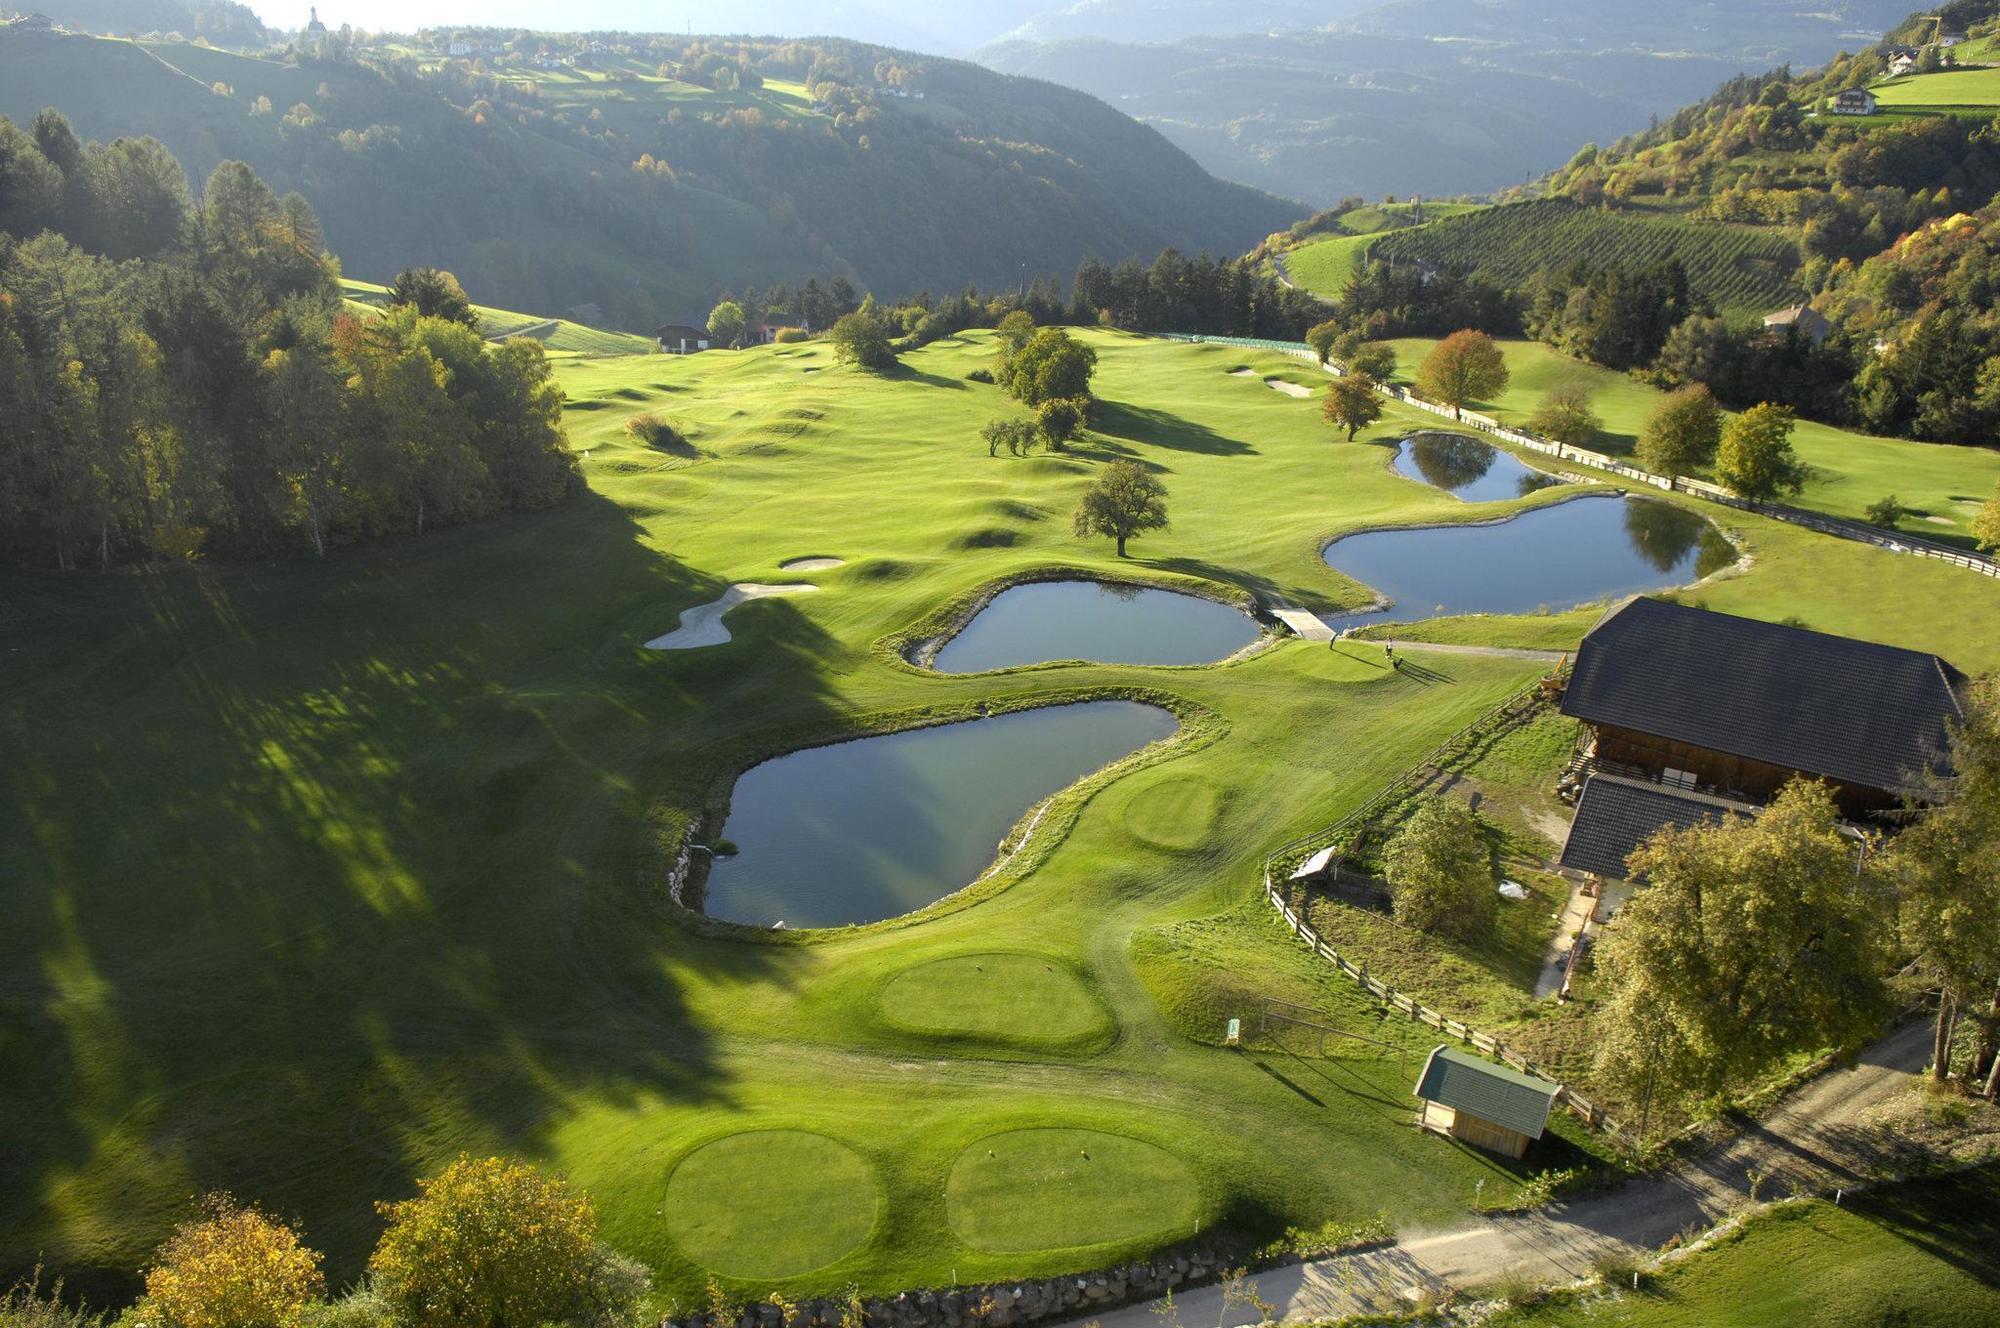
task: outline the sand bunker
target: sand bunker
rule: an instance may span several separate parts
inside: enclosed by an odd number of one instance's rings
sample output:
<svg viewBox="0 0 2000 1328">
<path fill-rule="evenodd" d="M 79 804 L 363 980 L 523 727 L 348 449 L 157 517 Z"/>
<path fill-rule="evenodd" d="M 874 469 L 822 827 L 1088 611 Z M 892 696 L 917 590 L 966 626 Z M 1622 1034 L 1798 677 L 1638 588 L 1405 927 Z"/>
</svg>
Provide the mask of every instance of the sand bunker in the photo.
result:
<svg viewBox="0 0 2000 1328">
<path fill-rule="evenodd" d="M 1258 376 L 1257 371 L 1248 367 L 1244 367 L 1230 371 L 1230 376 L 1239 377 L 1249 377 L 1253 378 Z"/>
<path fill-rule="evenodd" d="M 1307 398 L 1312 396 L 1314 392 L 1310 388 L 1280 379 L 1271 378 L 1265 380 L 1267 386 L 1276 391 L 1295 398 Z"/>
<path fill-rule="evenodd" d="M 774 596 L 816 593 L 820 588 L 810 584 L 773 585 L 753 583 L 735 583 L 717 600 L 689 608 L 682 613 L 676 630 L 645 643 L 646 648 L 656 650 L 688 649 L 723 644 L 733 639 L 722 620 L 725 614 L 745 600 Z"/>
<path fill-rule="evenodd" d="M 802 557 L 789 560 L 780 564 L 780 570 L 791 572 L 808 572 L 834 569 L 844 565 L 845 560 L 837 557 Z"/>
</svg>

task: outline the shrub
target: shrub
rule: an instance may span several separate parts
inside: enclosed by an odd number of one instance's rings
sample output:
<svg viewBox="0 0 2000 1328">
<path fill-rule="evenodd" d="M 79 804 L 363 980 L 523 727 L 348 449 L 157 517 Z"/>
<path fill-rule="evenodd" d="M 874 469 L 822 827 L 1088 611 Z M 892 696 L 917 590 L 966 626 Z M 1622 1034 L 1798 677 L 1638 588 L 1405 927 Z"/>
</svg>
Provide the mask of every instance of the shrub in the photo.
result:
<svg viewBox="0 0 2000 1328">
<path fill-rule="evenodd" d="M 773 339 L 776 344 L 796 344 L 808 341 L 811 335 L 805 328 L 792 326 L 777 328 L 773 334 Z"/>
<path fill-rule="evenodd" d="M 991 385 L 995 383 L 995 376 L 991 370 L 984 368 L 973 369 L 966 376 L 967 381 Z"/>
<path fill-rule="evenodd" d="M 842 364 L 852 364 L 865 370 L 880 372 L 897 364 L 896 353 L 890 341 L 888 329 L 882 319 L 871 311 L 863 310 L 843 316 L 835 324 L 831 333 L 837 361 Z"/>
<path fill-rule="evenodd" d="M 392 1328 L 394 1322 L 391 1307 L 371 1286 L 363 1284 L 332 1301 L 310 1306 L 304 1318 L 302 1328 Z"/>
<path fill-rule="evenodd" d="M 586 1312 L 599 1257 L 592 1204 L 562 1181 L 516 1159 L 459 1157 L 446 1171 L 419 1183 L 420 1194 L 409 1200 L 377 1205 L 389 1223 L 368 1265 L 378 1290 L 392 1308 L 400 1328 L 487 1328 L 571 1320 Z"/>
<path fill-rule="evenodd" d="M 1895 495 L 1891 494 L 1872 504 L 1865 510 L 1865 518 L 1870 524 L 1893 529 L 1908 511 L 1899 502 Z"/>
<path fill-rule="evenodd" d="M 687 439 L 675 422 L 655 412 L 641 412 L 630 417 L 625 424 L 626 433 L 639 444 L 658 449 L 683 448 L 687 446 Z"/>
<path fill-rule="evenodd" d="M 579 1321 L 588 1328 L 642 1328 L 652 1320 L 646 1312 L 646 1301 L 651 1289 L 650 1273 L 646 1266 L 600 1244 L 596 1247 L 585 1293 L 585 1307 Z M 796 1316 L 788 1316 L 787 1322 L 795 1321 Z"/>
<path fill-rule="evenodd" d="M 156 1252 L 154 1265 L 144 1273 L 145 1295 L 157 1321 L 171 1328 L 300 1328 L 308 1308 L 325 1293 L 319 1253 L 302 1245 L 295 1230 L 252 1208 L 239 1207 L 228 1195 L 212 1195 L 203 1200 L 204 1216 L 180 1224 Z"/>
<path fill-rule="evenodd" d="M 1061 451 L 1083 428 L 1090 417 L 1091 403 L 1088 398 L 1058 397 L 1042 402 L 1037 409 L 1037 424 L 1051 451 Z"/>
<path fill-rule="evenodd" d="M 41 1271 L 38 1266 L 26 1279 L 15 1283 L 0 1299 L 0 1328 L 102 1328 L 104 1317 L 80 1307 L 73 1308 L 63 1302 L 63 1283 L 58 1279 L 45 1292 L 41 1285 Z"/>
</svg>

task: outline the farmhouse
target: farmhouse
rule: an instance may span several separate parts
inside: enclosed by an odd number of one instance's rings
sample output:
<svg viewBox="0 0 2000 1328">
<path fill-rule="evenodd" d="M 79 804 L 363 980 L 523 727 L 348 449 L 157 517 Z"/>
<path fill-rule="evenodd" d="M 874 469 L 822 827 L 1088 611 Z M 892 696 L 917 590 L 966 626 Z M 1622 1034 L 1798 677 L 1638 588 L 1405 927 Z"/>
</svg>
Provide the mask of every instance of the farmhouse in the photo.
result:
<svg viewBox="0 0 2000 1328">
<path fill-rule="evenodd" d="M 1800 304 L 1766 315 L 1762 321 L 1764 328 L 1782 335 L 1795 330 L 1816 345 L 1822 344 L 1833 331 L 1833 323 L 1808 305 Z"/>
<path fill-rule="evenodd" d="M 1900 54 L 1891 59 L 1887 67 L 1890 77 L 1903 77 L 1913 72 L 1918 66 L 1919 61 L 1916 57 L 1908 54 Z"/>
<path fill-rule="evenodd" d="M 1594 774 L 1586 779 L 1578 796 L 1576 811 L 1557 862 L 1565 871 L 1614 882 L 1632 879 L 1627 863 L 1631 854 L 1663 828 L 1689 829 L 1702 824 L 1718 824 L 1730 818 L 1754 816 L 1759 810 L 1750 804 L 1679 789 L 1625 776 Z"/>
<path fill-rule="evenodd" d="M 1542 1136 L 1559 1086 L 1536 1076 L 1491 1063 L 1471 1053 L 1440 1044 L 1429 1054 L 1413 1094 L 1423 1103 L 1418 1120 L 1422 1127 L 1511 1158 L 1521 1158 L 1532 1141 Z"/>
<path fill-rule="evenodd" d="M 1890 812 L 1925 794 L 1931 777 L 1943 771 L 1950 725 L 1963 719 L 1964 674 L 1934 655 L 1640 598 L 1609 611 L 1584 639 L 1560 708 L 1589 727 L 1564 783 L 1573 789 L 1598 776 L 1609 775 L 1741 803 L 1762 803 L 1797 775 L 1827 780 L 1845 815 L 1864 816 Z"/>
<path fill-rule="evenodd" d="M 653 335 L 661 350 L 673 354 L 690 354 L 708 350 L 710 346 L 709 335 L 705 329 L 682 324 L 667 324 L 656 328 Z"/>
<path fill-rule="evenodd" d="M 1832 108 L 1835 114 L 1847 115 L 1870 116 L 1876 114 L 1878 102 L 1874 93 L 1865 89 L 1849 89 L 1841 92 L 1835 99 Z"/>
</svg>

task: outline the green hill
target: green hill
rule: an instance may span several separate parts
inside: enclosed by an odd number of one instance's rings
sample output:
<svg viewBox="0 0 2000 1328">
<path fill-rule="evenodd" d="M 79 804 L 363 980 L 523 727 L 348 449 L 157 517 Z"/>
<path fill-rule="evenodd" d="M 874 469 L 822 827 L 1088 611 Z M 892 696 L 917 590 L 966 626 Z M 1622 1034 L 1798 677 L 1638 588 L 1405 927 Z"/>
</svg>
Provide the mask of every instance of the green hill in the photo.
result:
<svg viewBox="0 0 2000 1328">
<path fill-rule="evenodd" d="M 1504 285 L 1520 286 L 1545 269 L 1564 269 L 1571 265 L 1639 267 L 1672 259 L 1684 265 L 1694 292 L 1724 313 L 1751 314 L 1797 302 L 1805 293 L 1797 278 L 1798 256 L 1794 238 L 1779 230 L 1696 222 L 1675 216 L 1621 213 L 1585 207 L 1565 198 L 1514 204 L 1387 234 L 1372 244 L 1371 256 L 1385 261 L 1475 271 Z"/>
<path fill-rule="evenodd" d="M 612 325 L 634 330 L 697 316 L 720 290 L 837 274 L 886 293 L 1016 284 L 1025 273 L 1068 273 L 1086 256 L 1149 255 L 1166 246 L 1237 254 L 1299 215 L 1299 208 L 1211 177 L 1154 132 L 1084 95 L 950 61 L 922 60 L 848 42 L 768 43 L 633 37 L 595 55 L 574 38 L 535 38 L 477 72 L 465 61 L 420 60 L 388 50 L 265 58 L 177 43 L 0 33 L 0 111 L 21 123 L 53 104 L 89 138 L 150 134 L 167 143 L 197 182 L 221 160 L 244 159 L 277 189 L 304 194 L 324 223 L 329 246 L 356 272 L 383 276 L 413 262 L 447 267 L 485 298 L 544 317 L 594 302 Z M 923 80 L 921 100 L 876 83 L 875 69 L 895 57 Z M 586 51 L 577 64 L 537 68 L 542 48 Z M 693 72 L 742 86 L 721 90 L 692 81 Z"/>
<path fill-rule="evenodd" d="M 651 337 L 607 330 L 564 319 L 548 319 L 474 304 L 481 334 L 491 341 L 523 336 L 539 341 L 550 356 L 592 356 L 646 354 L 657 349 Z M 374 310 L 386 303 L 387 287 L 344 277 L 340 285 L 346 302 L 357 309 Z"/>
</svg>

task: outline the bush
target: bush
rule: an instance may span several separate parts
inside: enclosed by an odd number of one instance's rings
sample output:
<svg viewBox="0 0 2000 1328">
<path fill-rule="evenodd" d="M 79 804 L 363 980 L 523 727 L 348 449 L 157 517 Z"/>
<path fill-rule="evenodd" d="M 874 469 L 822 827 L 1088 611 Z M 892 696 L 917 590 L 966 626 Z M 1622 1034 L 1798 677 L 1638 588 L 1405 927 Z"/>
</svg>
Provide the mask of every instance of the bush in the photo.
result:
<svg viewBox="0 0 2000 1328">
<path fill-rule="evenodd" d="M 1058 397 L 1042 402 L 1037 409 L 1037 424 L 1051 451 L 1061 451 L 1084 427 L 1090 416 L 1092 403 L 1088 397 Z"/>
<path fill-rule="evenodd" d="M 1865 518 L 1869 523 L 1880 527 L 1894 529 L 1907 511 L 1892 493 L 1873 504 L 1865 510 Z"/>
<path fill-rule="evenodd" d="M 991 385 L 995 383 L 995 375 L 991 370 L 984 368 L 973 369 L 966 376 L 967 381 Z"/>
<path fill-rule="evenodd" d="M 416 1198 L 377 1206 L 389 1223 L 368 1265 L 381 1295 L 390 1304 L 400 1328 L 488 1328 L 575 1320 L 588 1311 L 591 1289 L 601 1261 L 592 1203 L 560 1180 L 517 1160 L 462 1156 L 439 1175 L 420 1182 Z"/>
<path fill-rule="evenodd" d="M 805 329 L 800 327 L 789 326 L 776 329 L 773 334 L 773 341 L 777 344 L 791 345 L 805 342 L 809 340 L 812 335 Z"/>
<path fill-rule="evenodd" d="M 331 1301 L 310 1306 L 304 1317 L 301 1328 L 393 1328 L 393 1316 L 390 1305 L 370 1286 L 364 1284 Z"/>
<path fill-rule="evenodd" d="M 62 1301 L 63 1283 L 58 1279 L 44 1292 L 40 1282 L 39 1266 L 24 1280 L 15 1283 L 0 1299 L 0 1328 L 102 1328 L 104 1317 L 80 1307 L 72 1308 Z"/>
<path fill-rule="evenodd" d="M 897 362 L 896 353 L 890 342 L 889 332 L 883 320 L 871 311 L 863 310 L 843 316 L 835 323 L 831 334 L 837 361 L 842 364 L 851 364 L 865 370 L 879 372 L 893 367 Z"/>
<path fill-rule="evenodd" d="M 646 1266 L 601 1244 L 595 1249 L 595 1263 L 591 1270 L 585 1297 L 585 1309 L 579 1321 L 588 1328 L 642 1328 L 651 1321 L 646 1309 L 646 1301 L 651 1289 L 650 1273 Z"/>
<path fill-rule="evenodd" d="M 685 436 L 676 423 L 655 412 L 641 412 L 630 417 L 625 424 L 626 433 L 640 444 L 657 449 L 685 448 L 688 444 Z"/>
<path fill-rule="evenodd" d="M 319 1254 L 303 1245 L 294 1230 L 253 1208 L 241 1208 L 228 1195 L 213 1195 L 203 1199 L 204 1216 L 180 1224 L 155 1253 L 156 1264 L 145 1272 L 145 1296 L 155 1321 L 171 1328 L 302 1328 L 308 1308 L 325 1294 Z"/>
<path fill-rule="evenodd" d="M 1472 811 L 1461 801 L 1447 795 L 1429 798 L 1388 844 L 1384 852 L 1385 875 L 1391 887 L 1394 913 L 1398 922 L 1430 932 L 1470 936 L 1491 923 L 1497 908 L 1490 852 Z"/>
</svg>

